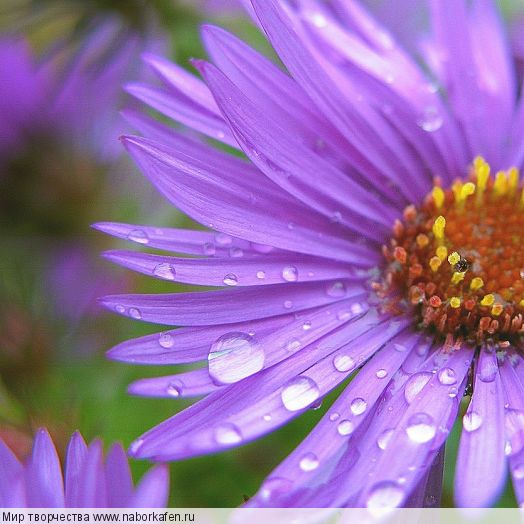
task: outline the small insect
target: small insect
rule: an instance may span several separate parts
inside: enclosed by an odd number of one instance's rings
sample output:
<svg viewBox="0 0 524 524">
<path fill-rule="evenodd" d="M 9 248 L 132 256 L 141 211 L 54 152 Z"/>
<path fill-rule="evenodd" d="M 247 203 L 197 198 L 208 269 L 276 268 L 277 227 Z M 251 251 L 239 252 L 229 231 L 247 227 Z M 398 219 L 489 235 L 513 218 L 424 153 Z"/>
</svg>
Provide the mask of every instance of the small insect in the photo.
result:
<svg viewBox="0 0 524 524">
<path fill-rule="evenodd" d="M 459 272 L 461 273 L 465 272 L 471 267 L 471 263 L 466 259 L 461 257 L 459 261 L 455 264 L 453 268 L 455 272 Z"/>
</svg>

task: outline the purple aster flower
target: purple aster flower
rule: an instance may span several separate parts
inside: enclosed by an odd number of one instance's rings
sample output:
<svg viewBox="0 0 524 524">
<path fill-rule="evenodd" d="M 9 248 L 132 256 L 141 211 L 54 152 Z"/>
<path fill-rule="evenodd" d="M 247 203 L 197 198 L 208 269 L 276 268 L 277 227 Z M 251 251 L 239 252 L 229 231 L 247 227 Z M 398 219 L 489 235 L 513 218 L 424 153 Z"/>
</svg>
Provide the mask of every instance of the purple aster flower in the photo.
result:
<svg viewBox="0 0 524 524">
<path fill-rule="evenodd" d="M 57 451 L 47 430 L 40 428 L 35 437 L 31 455 L 23 465 L 0 438 L 0 507 L 165 507 L 168 498 L 169 486 L 168 468 L 164 465 L 157 465 L 144 475 L 138 485 L 134 487 L 127 459 L 121 444 L 113 444 L 105 458 L 101 441 L 96 439 L 87 446 L 79 431 L 72 435 L 68 447 L 63 471 Z"/>
<path fill-rule="evenodd" d="M 488 506 L 497 499 L 510 471 L 519 504 L 524 501 L 524 412 L 523 315 L 522 186 L 517 168 L 522 167 L 524 111 L 506 32 L 491 2 L 432 2 L 423 66 L 356 2 L 351 0 L 307 1 L 251 0 L 259 22 L 288 72 L 284 71 L 232 35 L 216 27 L 203 27 L 203 38 L 212 62 L 194 61 L 204 82 L 159 57 L 145 57 L 164 83 L 162 88 L 132 83 L 127 91 L 172 119 L 245 154 L 246 158 L 228 154 L 136 112 L 127 116 L 144 137 L 124 136 L 123 143 L 143 172 L 167 199 L 209 230 L 197 231 L 113 223 L 96 224 L 97 229 L 144 246 L 183 256 L 111 250 L 106 257 L 126 267 L 161 279 L 222 289 L 168 294 L 107 296 L 102 302 L 113 311 L 143 321 L 179 327 L 125 342 L 108 352 L 111 359 L 140 364 L 196 364 L 192 370 L 132 383 L 130 393 L 154 397 L 205 397 L 143 435 L 130 447 L 131 456 L 169 461 L 220 451 L 259 438 L 301 414 L 343 382 L 345 389 L 304 441 L 268 476 L 249 506 L 434 506 L 439 504 L 445 441 L 459 413 L 462 396 L 472 396 L 463 418 L 455 480 L 455 501 L 462 506 Z"/>
</svg>

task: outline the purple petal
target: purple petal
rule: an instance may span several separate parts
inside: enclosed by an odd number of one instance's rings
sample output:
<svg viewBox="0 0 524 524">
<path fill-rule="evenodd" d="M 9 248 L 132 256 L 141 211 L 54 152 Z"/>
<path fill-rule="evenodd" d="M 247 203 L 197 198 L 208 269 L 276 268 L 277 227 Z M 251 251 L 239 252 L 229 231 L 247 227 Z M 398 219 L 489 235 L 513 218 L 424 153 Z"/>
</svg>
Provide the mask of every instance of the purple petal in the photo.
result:
<svg viewBox="0 0 524 524">
<path fill-rule="evenodd" d="M 120 444 L 113 444 L 110 449 L 107 455 L 105 468 L 106 484 L 108 486 L 107 495 L 107 507 L 126 507 L 128 504 L 133 494 L 133 484 L 131 474 L 127 457 L 124 450 Z"/>
<path fill-rule="evenodd" d="M 25 496 L 23 482 L 23 475 L 24 471 L 23 467 L 14 454 L 0 438 L 0 507 L 23 507 L 25 504 Z"/>
<path fill-rule="evenodd" d="M 503 487 L 506 479 L 507 468 L 504 450 L 504 401 L 503 390 L 498 369 L 493 372 L 485 373 L 484 369 L 490 369 L 497 365 L 495 352 L 489 352 L 484 346 L 481 351 L 476 372 L 472 399 L 463 420 L 463 429 L 459 446 L 455 479 L 455 499 L 458 506 L 465 507 L 489 507 L 495 501 Z"/>
<path fill-rule="evenodd" d="M 81 496 L 83 477 L 83 469 L 87 454 L 87 446 L 81 434 L 77 431 L 72 436 L 68 446 L 67 453 L 65 473 L 65 503 L 66 507 L 79 507 Z"/>
<path fill-rule="evenodd" d="M 136 488 L 134 493 L 129 503 L 129 507 L 144 508 L 166 507 L 169 495 L 169 471 L 166 465 L 157 465 L 149 470 L 143 477 Z"/>
<path fill-rule="evenodd" d="M 81 474 L 81 484 L 78 496 L 78 506 L 86 508 L 95 507 L 102 508 L 108 506 L 107 493 L 107 487 L 103 461 L 103 450 L 101 441 L 97 439 L 92 442 L 89 446 Z"/>
</svg>

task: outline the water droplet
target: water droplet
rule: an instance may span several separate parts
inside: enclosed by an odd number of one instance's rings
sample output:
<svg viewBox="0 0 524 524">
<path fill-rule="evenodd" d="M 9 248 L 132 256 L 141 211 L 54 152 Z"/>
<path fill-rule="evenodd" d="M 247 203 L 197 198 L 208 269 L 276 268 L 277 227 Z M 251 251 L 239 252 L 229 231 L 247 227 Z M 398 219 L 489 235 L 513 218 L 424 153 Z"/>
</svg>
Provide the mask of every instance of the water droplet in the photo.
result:
<svg viewBox="0 0 524 524">
<path fill-rule="evenodd" d="M 430 132 L 434 132 L 441 128 L 443 122 L 443 118 L 441 114 L 437 108 L 433 106 L 428 106 L 424 111 L 417 123 L 424 131 Z"/>
<path fill-rule="evenodd" d="M 297 376 L 288 382 L 283 388 L 281 394 L 281 398 L 284 405 L 289 411 L 297 411 L 307 407 L 319 398 L 320 392 L 318 386 L 311 378 L 304 376 Z"/>
<path fill-rule="evenodd" d="M 309 321 L 305 321 L 303 324 L 302 329 L 306 331 L 310 330 L 312 326 L 312 323 Z"/>
<path fill-rule="evenodd" d="M 432 418 L 429 414 L 421 412 L 415 414 L 408 420 L 408 424 L 406 428 L 406 432 L 408 436 L 412 441 L 420 444 L 428 442 L 434 438 L 436 433 L 436 427 Z"/>
<path fill-rule="evenodd" d="M 446 385 L 452 385 L 456 384 L 457 380 L 455 371 L 451 368 L 447 367 L 441 369 L 438 373 L 438 378 L 441 384 Z"/>
<path fill-rule="evenodd" d="M 263 420 L 267 422 L 271 421 L 272 420 L 272 416 L 270 414 L 266 414 L 263 416 Z"/>
<path fill-rule="evenodd" d="M 387 447 L 393 435 L 395 430 L 393 429 L 387 429 L 381 433 L 377 439 L 377 444 L 380 449 L 385 450 Z"/>
<path fill-rule="evenodd" d="M 319 13 L 315 13 L 312 17 L 313 24 L 318 28 L 325 28 L 328 24 L 326 17 Z"/>
<path fill-rule="evenodd" d="M 336 370 L 342 372 L 346 372 L 354 369 L 356 364 L 354 359 L 351 356 L 342 354 L 336 354 L 333 360 L 333 364 Z"/>
<path fill-rule="evenodd" d="M 351 412 L 355 415 L 358 415 L 363 414 L 367 407 L 367 402 L 362 398 L 357 397 L 351 402 L 350 407 Z"/>
<path fill-rule="evenodd" d="M 281 477 L 273 477 L 266 480 L 262 485 L 259 492 L 261 499 L 268 503 L 273 500 L 280 496 L 284 495 L 291 490 L 293 486 L 293 482 L 291 480 Z"/>
<path fill-rule="evenodd" d="M 354 425 L 352 421 L 348 420 L 343 420 L 337 425 L 337 430 L 340 435 L 345 436 L 350 435 L 354 430 Z"/>
<path fill-rule="evenodd" d="M 148 244 L 149 240 L 149 238 L 147 234 L 144 230 L 139 229 L 135 229 L 130 232 L 127 237 L 130 240 L 137 243 L 144 244 Z"/>
<path fill-rule="evenodd" d="M 300 348 L 302 344 L 300 340 L 294 338 L 289 340 L 288 340 L 286 344 L 286 350 L 292 352 L 296 351 Z"/>
<path fill-rule="evenodd" d="M 287 225 L 287 226 L 289 230 L 293 230 L 295 226 L 296 225 L 292 222 L 289 222 Z"/>
<path fill-rule="evenodd" d="M 176 269 L 171 264 L 167 263 L 159 263 L 153 270 L 154 275 L 167 280 L 175 280 L 176 274 Z"/>
<path fill-rule="evenodd" d="M 307 452 L 309 453 L 304 454 L 299 463 L 300 468 L 305 472 L 314 471 L 319 465 L 319 461 L 316 455 L 311 452 Z"/>
<path fill-rule="evenodd" d="M 340 414 L 336 412 L 330 414 L 329 419 L 331 421 L 336 421 L 340 416 Z"/>
<path fill-rule="evenodd" d="M 456 397 L 458 393 L 458 389 L 455 387 L 451 387 L 449 390 L 448 395 L 450 398 L 454 398 Z"/>
<path fill-rule="evenodd" d="M 230 257 L 235 258 L 239 258 L 243 256 L 243 251 L 241 248 L 237 247 L 231 247 L 229 251 L 229 253 Z"/>
<path fill-rule="evenodd" d="M 121 314 L 125 313 L 126 309 L 123 305 L 118 304 L 118 305 L 115 306 L 115 310 L 116 312 Z"/>
<path fill-rule="evenodd" d="M 130 308 L 128 314 L 129 312 L 129 316 L 135 319 L 141 319 L 142 317 L 142 315 L 139 309 L 135 308 Z"/>
<path fill-rule="evenodd" d="M 353 316 L 351 311 L 346 309 L 342 310 L 337 313 L 337 319 L 341 321 L 345 321 L 348 320 Z"/>
<path fill-rule="evenodd" d="M 370 492 L 366 502 L 366 507 L 371 510 L 381 510 L 399 507 L 404 497 L 404 492 L 400 486 L 394 481 L 383 481 L 374 485 Z"/>
<path fill-rule="evenodd" d="M 345 297 L 347 292 L 345 284 L 339 281 L 328 285 L 327 289 L 326 287 L 326 292 L 328 296 L 335 298 L 340 298 Z"/>
<path fill-rule="evenodd" d="M 463 420 L 463 426 L 465 431 L 471 432 L 477 430 L 481 426 L 482 422 L 482 416 L 474 411 L 469 411 L 464 415 Z"/>
<path fill-rule="evenodd" d="M 225 246 L 231 245 L 233 240 L 232 237 L 224 233 L 216 233 L 215 236 L 215 242 L 219 244 Z"/>
<path fill-rule="evenodd" d="M 292 308 L 293 304 L 294 303 L 290 300 L 285 300 L 283 304 L 283 306 L 285 309 L 289 309 Z"/>
<path fill-rule="evenodd" d="M 212 344 L 208 357 L 209 374 L 218 384 L 232 384 L 254 374 L 263 369 L 265 361 L 265 352 L 256 339 L 246 333 L 238 332 L 230 332 L 221 336 Z"/>
<path fill-rule="evenodd" d="M 224 423 L 219 426 L 215 428 L 215 432 L 214 433 L 216 442 L 219 444 L 226 445 L 234 444 L 238 443 L 242 441 L 242 436 L 240 431 L 238 427 L 231 423 Z"/>
<path fill-rule="evenodd" d="M 429 372 L 421 372 L 413 374 L 406 383 L 404 391 L 404 396 L 406 401 L 407 401 L 409 405 L 422 390 L 433 376 L 433 374 Z"/>
<path fill-rule="evenodd" d="M 214 244 L 210 243 L 204 243 L 203 246 L 203 251 L 205 255 L 212 256 L 216 254 L 216 249 Z"/>
<path fill-rule="evenodd" d="M 251 245 L 254 251 L 258 252 L 259 253 L 266 254 L 274 250 L 274 247 L 269 245 L 261 244 L 256 243 L 252 242 Z"/>
<path fill-rule="evenodd" d="M 340 211 L 336 211 L 331 215 L 330 220 L 333 223 L 340 223 L 342 219 L 342 215 Z"/>
<path fill-rule="evenodd" d="M 387 84 L 393 84 L 395 80 L 394 75 L 390 74 L 387 74 L 384 79 Z"/>
<path fill-rule="evenodd" d="M 394 343 L 394 349 L 399 352 L 404 352 L 408 349 L 407 348 L 406 346 L 402 344 Z"/>
<path fill-rule="evenodd" d="M 161 333 L 159 337 L 159 345 L 162 347 L 167 349 L 173 347 L 174 343 L 174 337 L 169 333 Z"/>
<path fill-rule="evenodd" d="M 376 373 L 377 378 L 381 379 L 386 377 L 388 373 L 386 369 L 378 369 Z"/>
<path fill-rule="evenodd" d="M 266 275 L 267 274 L 263 271 L 257 271 L 256 275 L 258 279 L 265 279 Z"/>
<path fill-rule="evenodd" d="M 136 440 L 132 442 L 129 448 L 129 452 L 132 454 L 136 453 L 142 446 L 144 442 L 144 440 L 139 438 L 139 439 Z"/>
<path fill-rule="evenodd" d="M 170 396 L 175 397 L 179 397 L 182 393 L 183 386 L 182 382 L 178 380 L 174 380 L 169 383 L 166 389 L 166 391 Z"/>
<path fill-rule="evenodd" d="M 285 281 L 290 282 L 294 282 L 298 280 L 298 271 L 296 267 L 292 266 L 286 266 L 282 271 L 282 277 Z"/>
<path fill-rule="evenodd" d="M 228 274 L 223 278 L 223 282 L 225 285 L 232 286 L 236 286 L 238 283 L 238 279 L 236 275 L 234 274 Z"/>
<path fill-rule="evenodd" d="M 520 463 L 516 465 L 511 469 L 513 477 L 518 480 L 524 479 L 524 463 Z"/>
<path fill-rule="evenodd" d="M 478 376 L 480 380 L 484 382 L 489 383 L 494 381 L 497 375 L 498 371 L 498 367 L 497 362 L 492 359 L 481 359 L 480 364 L 478 368 Z"/>
</svg>

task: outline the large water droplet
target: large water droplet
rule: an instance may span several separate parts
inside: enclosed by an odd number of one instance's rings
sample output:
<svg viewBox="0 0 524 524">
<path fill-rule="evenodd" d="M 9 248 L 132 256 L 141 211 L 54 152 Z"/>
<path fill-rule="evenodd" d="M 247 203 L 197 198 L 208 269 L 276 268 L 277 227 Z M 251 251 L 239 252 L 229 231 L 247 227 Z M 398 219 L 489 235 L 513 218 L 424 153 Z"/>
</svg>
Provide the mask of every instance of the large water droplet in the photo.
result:
<svg viewBox="0 0 524 524">
<path fill-rule="evenodd" d="M 228 274 L 223 278 L 223 282 L 225 285 L 232 286 L 236 286 L 238 283 L 238 279 L 236 275 L 234 274 Z"/>
<path fill-rule="evenodd" d="M 441 384 L 446 385 L 452 385 L 456 384 L 457 380 L 456 374 L 454 370 L 452 368 L 446 367 L 441 369 L 438 373 L 438 378 Z"/>
<path fill-rule="evenodd" d="M 283 268 L 282 273 L 282 277 L 285 281 L 290 282 L 294 282 L 298 280 L 298 271 L 296 267 L 292 266 L 287 266 Z"/>
<path fill-rule="evenodd" d="M 242 441 L 242 436 L 240 431 L 238 427 L 231 423 L 223 423 L 215 428 L 214 434 L 216 442 L 219 444 L 226 445 L 234 444 L 238 443 Z"/>
<path fill-rule="evenodd" d="M 362 398 L 357 397 L 351 402 L 350 407 L 351 412 L 355 415 L 359 415 L 363 413 L 367 408 L 367 402 Z"/>
<path fill-rule="evenodd" d="M 231 384 L 239 381 L 258 372 L 264 367 L 265 359 L 265 355 L 264 351 L 256 339 L 246 333 L 238 332 L 230 332 L 219 337 L 211 346 L 208 357 L 209 373 L 216 383 L 223 384 Z"/>
<path fill-rule="evenodd" d="M 376 371 L 376 377 L 380 379 L 382 379 L 386 377 L 388 373 L 386 369 L 380 369 Z"/>
<path fill-rule="evenodd" d="M 409 405 L 422 390 L 433 376 L 433 374 L 429 372 L 421 372 L 413 374 L 406 383 L 404 391 L 404 396 Z"/>
<path fill-rule="evenodd" d="M 351 356 L 342 354 L 336 354 L 333 360 L 333 364 L 336 370 L 342 372 L 347 372 L 355 368 L 356 362 Z"/>
<path fill-rule="evenodd" d="M 342 420 L 337 426 L 337 430 L 340 435 L 345 436 L 350 435 L 354 430 L 354 425 L 352 421 L 348 420 Z"/>
<path fill-rule="evenodd" d="M 416 123 L 425 131 L 430 132 L 434 132 L 441 128 L 443 123 L 443 118 L 441 114 L 437 108 L 433 106 L 428 106 L 423 112 L 420 118 Z"/>
<path fill-rule="evenodd" d="M 480 359 L 480 361 L 477 374 L 480 380 L 484 382 L 489 383 L 494 381 L 497 375 L 498 371 L 498 366 L 496 360 L 492 359 Z"/>
<path fill-rule="evenodd" d="M 412 441 L 420 444 L 428 442 L 434 438 L 436 433 L 436 427 L 431 415 L 421 412 L 415 414 L 408 420 L 408 424 L 406 428 L 406 432 Z"/>
<path fill-rule="evenodd" d="M 176 269 L 171 264 L 167 263 L 161 263 L 156 266 L 153 270 L 154 275 L 167 280 L 175 280 L 176 274 Z"/>
<path fill-rule="evenodd" d="M 465 431 L 471 432 L 477 430 L 481 426 L 482 422 L 482 416 L 474 411 L 469 411 L 464 415 L 463 420 L 463 427 Z"/>
<path fill-rule="evenodd" d="M 144 230 L 139 229 L 135 229 L 130 232 L 127 237 L 130 240 L 137 243 L 144 244 L 148 244 L 149 240 L 149 238 L 147 234 Z"/>
<path fill-rule="evenodd" d="M 387 447 L 393 435 L 395 430 L 393 429 L 387 429 L 381 433 L 377 439 L 377 444 L 380 449 L 385 450 Z"/>
<path fill-rule="evenodd" d="M 399 507 L 404 497 L 404 492 L 400 486 L 396 482 L 390 481 L 383 481 L 374 485 L 370 492 L 366 502 L 366 507 L 371 510 L 382 510 Z"/>
<path fill-rule="evenodd" d="M 297 411 L 307 407 L 319 398 L 320 392 L 317 384 L 311 378 L 304 376 L 297 376 L 288 382 L 283 388 L 281 394 L 281 398 L 284 405 L 289 411 Z"/>
<path fill-rule="evenodd" d="M 128 312 L 130 317 L 131 317 L 135 319 L 141 319 L 142 317 L 142 315 L 139 309 L 135 308 L 130 308 Z"/>
<path fill-rule="evenodd" d="M 174 343 L 174 337 L 169 333 L 162 333 L 159 335 L 159 339 L 158 341 L 160 346 L 166 349 L 173 347 Z"/>
<path fill-rule="evenodd" d="M 300 468 L 305 472 L 314 471 L 319 465 L 319 461 L 316 455 L 311 452 L 307 452 L 309 453 L 304 454 L 299 463 Z"/>
</svg>

